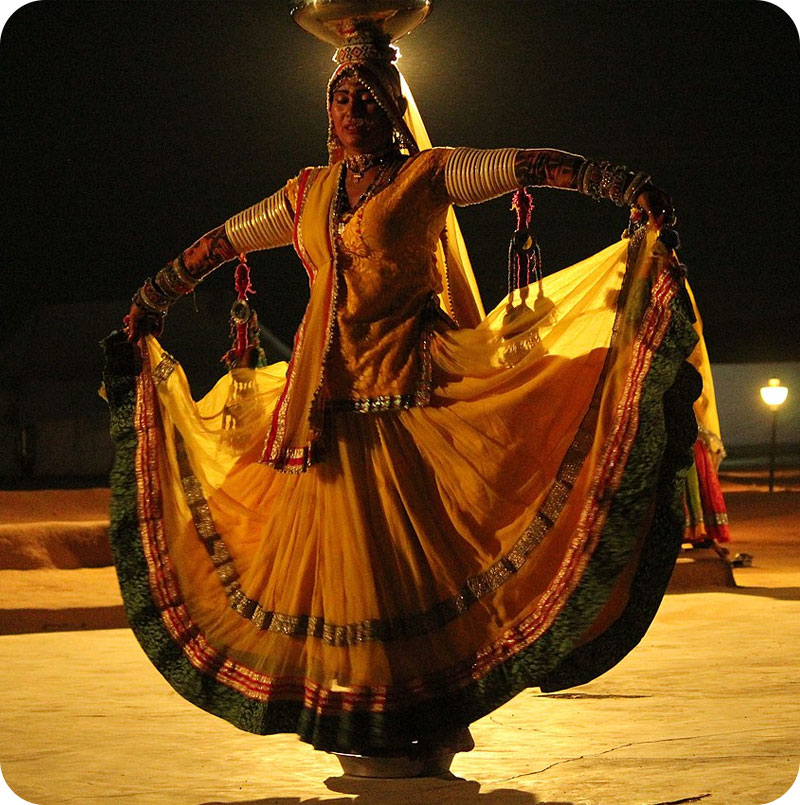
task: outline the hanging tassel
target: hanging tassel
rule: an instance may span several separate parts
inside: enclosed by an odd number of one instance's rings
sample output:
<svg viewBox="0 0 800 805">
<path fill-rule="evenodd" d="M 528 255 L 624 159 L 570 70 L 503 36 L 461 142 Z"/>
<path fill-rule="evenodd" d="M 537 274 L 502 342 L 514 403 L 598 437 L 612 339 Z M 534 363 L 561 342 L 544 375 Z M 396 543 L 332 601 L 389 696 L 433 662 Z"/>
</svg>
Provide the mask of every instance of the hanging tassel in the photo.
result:
<svg viewBox="0 0 800 805">
<path fill-rule="evenodd" d="M 231 368 L 242 367 L 248 367 L 252 365 L 251 357 L 254 350 L 258 350 L 259 346 L 257 317 L 248 300 L 248 294 L 254 294 L 255 290 L 251 283 L 250 270 L 245 253 L 240 253 L 239 262 L 235 270 L 234 281 L 237 298 L 231 309 L 231 328 L 232 348 L 224 355 L 222 360 Z"/>
<path fill-rule="evenodd" d="M 248 295 L 256 293 L 251 283 L 250 268 L 243 252 L 239 257 L 239 262 L 235 269 L 234 282 L 237 297 L 231 308 L 230 320 L 231 348 L 222 358 L 230 370 L 250 368 L 266 363 L 264 354 L 260 347 L 258 317 L 248 301 Z M 222 411 L 222 424 L 221 443 L 234 450 L 243 449 L 247 436 L 238 426 L 249 409 L 249 401 L 255 389 L 253 376 L 249 373 L 234 372 L 231 377 L 229 393 Z"/>
<path fill-rule="evenodd" d="M 541 252 L 535 236 L 532 231 L 531 224 L 534 205 L 533 198 L 530 188 L 524 187 L 517 190 L 512 197 L 512 208 L 516 214 L 516 228 L 509 245 L 508 288 L 509 293 L 531 284 L 535 279 L 541 279 Z"/>
<path fill-rule="evenodd" d="M 514 365 L 521 357 L 537 347 L 541 342 L 539 326 L 553 324 L 557 315 L 554 303 L 544 295 L 541 250 L 532 229 L 532 218 L 534 203 L 531 188 L 524 187 L 517 190 L 512 197 L 512 209 L 516 215 L 516 227 L 509 244 L 508 261 L 508 291 L 509 299 L 503 323 L 504 329 L 503 340 L 507 342 L 502 352 L 501 361 L 508 366 Z M 531 286 L 538 282 L 538 291 L 532 310 L 527 302 Z M 518 290 L 519 294 L 516 305 L 514 294 Z"/>
<path fill-rule="evenodd" d="M 239 262 L 235 270 L 235 289 L 237 293 L 237 303 L 232 311 L 232 323 L 235 328 L 235 344 L 234 348 L 237 361 L 241 361 L 251 344 L 249 337 L 249 323 L 253 313 L 248 303 L 248 294 L 255 292 L 251 283 L 250 270 L 245 253 L 240 253 Z"/>
</svg>

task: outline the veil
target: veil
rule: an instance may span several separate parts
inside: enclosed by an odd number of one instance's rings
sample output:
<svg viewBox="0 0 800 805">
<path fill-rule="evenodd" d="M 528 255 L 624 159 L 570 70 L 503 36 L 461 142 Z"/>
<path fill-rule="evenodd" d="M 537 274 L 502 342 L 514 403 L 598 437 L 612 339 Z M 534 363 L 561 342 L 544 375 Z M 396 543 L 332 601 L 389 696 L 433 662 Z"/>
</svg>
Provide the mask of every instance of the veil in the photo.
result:
<svg viewBox="0 0 800 805">
<path fill-rule="evenodd" d="M 443 308 L 447 310 L 457 323 L 462 326 L 475 327 L 485 316 L 485 312 L 464 239 L 454 211 L 451 205 L 447 214 L 445 229 L 437 250 L 437 262 L 442 279 L 443 289 L 440 299 Z M 408 103 L 404 119 L 408 127 L 421 150 L 430 149 L 432 144 L 410 87 L 404 76 L 400 73 L 402 92 Z"/>
</svg>

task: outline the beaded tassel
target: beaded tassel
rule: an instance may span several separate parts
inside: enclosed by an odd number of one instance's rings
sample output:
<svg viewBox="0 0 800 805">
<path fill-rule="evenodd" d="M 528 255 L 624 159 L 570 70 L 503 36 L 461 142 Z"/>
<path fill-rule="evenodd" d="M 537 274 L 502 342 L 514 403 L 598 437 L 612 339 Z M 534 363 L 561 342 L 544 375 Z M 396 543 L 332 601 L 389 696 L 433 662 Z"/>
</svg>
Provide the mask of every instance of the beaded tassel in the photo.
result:
<svg viewBox="0 0 800 805">
<path fill-rule="evenodd" d="M 258 322 L 256 314 L 248 302 L 248 294 L 254 294 L 255 290 L 251 283 L 250 270 L 245 253 L 240 253 L 239 262 L 235 270 L 234 282 L 237 298 L 231 309 L 231 335 L 233 343 L 232 348 L 223 357 L 223 361 L 230 367 L 249 366 L 253 349 L 258 350 L 259 345 L 258 332 Z"/>
<path fill-rule="evenodd" d="M 255 290 L 251 283 L 250 270 L 245 253 L 241 253 L 234 277 L 234 282 L 237 298 L 232 305 L 230 318 L 231 326 L 232 347 L 222 358 L 229 369 L 252 368 L 265 364 L 265 357 L 259 342 L 259 327 L 257 315 L 248 302 L 248 294 L 254 294 Z M 251 395 L 255 388 L 252 376 L 248 374 L 234 373 L 222 414 L 222 442 L 233 449 L 242 449 L 244 436 L 237 429 L 241 407 Z"/>
<path fill-rule="evenodd" d="M 235 271 L 235 288 L 237 292 L 237 301 L 247 304 L 248 293 L 255 293 L 251 283 L 250 270 L 245 253 L 240 253 L 239 262 Z M 236 332 L 235 352 L 238 360 L 243 357 L 247 349 L 251 346 L 249 336 L 249 322 L 250 316 L 245 320 L 237 319 L 235 324 Z"/>
<path fill-rule="evenodd" d="M 533 197 L 529 187 L 518 188 L 512 198 L 512 208 L 516 214 L 516 229 L 513 235 L 509 246 L 508 269 L 508 294 L 516 290 L 542 278 L 542 269 L 541 252 L 536 238 L 531 229 L 532 214 L 534 206 Z"/>
</svg>

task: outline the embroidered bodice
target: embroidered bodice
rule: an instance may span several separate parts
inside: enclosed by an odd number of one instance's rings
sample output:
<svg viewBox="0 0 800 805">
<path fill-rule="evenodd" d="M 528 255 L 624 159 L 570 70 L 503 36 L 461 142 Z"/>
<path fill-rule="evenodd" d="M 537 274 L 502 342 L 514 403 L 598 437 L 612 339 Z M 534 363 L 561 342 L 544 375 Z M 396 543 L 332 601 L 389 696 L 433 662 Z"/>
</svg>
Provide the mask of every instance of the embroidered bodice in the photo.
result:
<svg viewBox="0 0 800 805">
<path fill-rule="evenodd" d="M 442 151 L 429 151 L 408 160 L 391 183 L 357 209 L 340 234 L 334 234 L 338 281 L 335 339 L 328 357 L 327 396 L 331 399 L 367 399 L 413 395 L 422 379 L 424 356 L 420 355 L 421 340 L 429 315 L 429 300 L 442 289 L 435 261 L 435 250 L 449 200 L 444 189 Z"/>
</svg>

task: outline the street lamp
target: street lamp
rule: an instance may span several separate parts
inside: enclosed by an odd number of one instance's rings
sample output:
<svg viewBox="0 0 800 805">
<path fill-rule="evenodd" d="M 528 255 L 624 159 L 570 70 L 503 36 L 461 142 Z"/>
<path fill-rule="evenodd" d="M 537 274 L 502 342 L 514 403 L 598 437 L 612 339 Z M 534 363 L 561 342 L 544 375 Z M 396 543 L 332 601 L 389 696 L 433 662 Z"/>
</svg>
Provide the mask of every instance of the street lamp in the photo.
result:
<svg viewBox="0 0 800 805">
<path fill-rule="evenodd" d="M 774 490 L 774 477 L 777 448 L 777 433 L 778 413 L 780 406 L 786 401 L 788 394 L 788 388 L 782 385 L 778 378 L 769 378 L 768 385 L 760 388 L 760 394 L 763 401 L 769 407 L 772 412 L 772 426 L 770 455 L 769 478 L 769 490 L 772 494 Z"/>
</svg>

